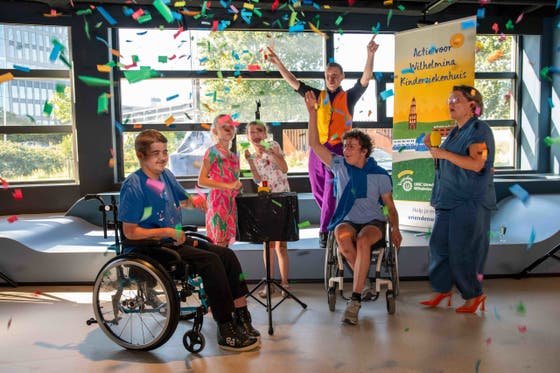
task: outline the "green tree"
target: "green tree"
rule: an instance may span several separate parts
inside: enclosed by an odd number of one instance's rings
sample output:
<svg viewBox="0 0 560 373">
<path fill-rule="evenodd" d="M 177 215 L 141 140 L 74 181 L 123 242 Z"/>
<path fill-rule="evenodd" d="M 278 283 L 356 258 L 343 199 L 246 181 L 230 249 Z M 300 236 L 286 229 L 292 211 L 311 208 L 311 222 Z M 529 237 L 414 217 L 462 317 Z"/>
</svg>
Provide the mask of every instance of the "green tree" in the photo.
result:
<svg viewBox="0 0 560 373">
<path fill-rule="evenodd" d="M 217 113 L 239 113 L 239 121 L 246 122 L 254 119 L 255 101 L 260 100 L 262 104 L 262 119 L 266 121 L 299 121 L 307 119 L 303 102 L 287 83 L 279 79 L 258 80 L 245 78 L 249 65 L 259 65 L 263 71 L 276 70 L 276 67 L 265 60 L 266 47 L 274 42 L 274 48 L 286 67 L 292 71 L 322 71 L 325 65 L 323 57 L 323 40 L 319 35 L 312 33 L 299 33 L 295 34 L 258 32 L 215 32 L 197 43 L 201 55 L 208 58 L 204 66 L 208 71 L 225 71 L 230 70 L 239 71 L 241 78 L 213 79 L 204 81 L 201 88 L 201 102 L 216 111 L 206 118 L 210 122 Z M 320 87 L 320 80 L 311 83 Z"/>
</svg>

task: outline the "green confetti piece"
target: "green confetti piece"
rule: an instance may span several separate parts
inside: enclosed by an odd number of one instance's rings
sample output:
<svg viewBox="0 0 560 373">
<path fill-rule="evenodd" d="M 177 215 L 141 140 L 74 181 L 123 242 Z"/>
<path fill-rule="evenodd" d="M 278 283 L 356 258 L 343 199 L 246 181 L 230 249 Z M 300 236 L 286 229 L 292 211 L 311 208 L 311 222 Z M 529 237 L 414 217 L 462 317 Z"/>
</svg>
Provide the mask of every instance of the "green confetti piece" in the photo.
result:
<svg viewBox="0 0 560 373">
<path fill-rule="evenodd" d="M 167 56 L 158 56 L 158 62 L 163 63 L 167 63 Z"/>
<path fill-rule="evenodd" d="M 397 7 L 400 11 L 404 11 L 406 9 L 405 6 L 401 5 L 397 5 L 399 6 Z"/>
<path fill-rule="evenodd" d="M 525 315 L 526 313 L 526 308 L 522 301 L 519 301 L 519 302 L 516 307 L 516 312 L 521 315 Z"/>
<path fill-rule="evenodd" d="M 547 136 L 544 138 L 544 142 L 546 146 L 551 146 L 554 144 L 560 144 L 560 137 L 553 138 L 549 136 Z"/>
<path fill-rule="evenodd" d="M 266 140 L 261 140 L 260 145 L 264 147 L 267 150 L 269 150 L 271 145 L 269 145 L 271 144 L 265 141 Z"/>
<path fill-rule="evenodd" d="M 98 97 L 98 101 L 97 114 L 106 113 L 108 113 L 109 109 L 108 110 L 109 102 L 107 93 L 103 93 Z"/>
<path fill-rule="evenodd" d="M 505 26 L 507 30 L 512 30 L 514 29 L 514 25 L 512 20 L 510 19 L 509 19 L 506 24 Z"/>
<path fill-rule="evenodd" d="M 250 146 L 250 142 L 240 142 L 239 145 L 241 148 L 241 150 L 249 149 L 247 148 Z"/>
<path fill-rule="evenodd" d="M 182 225 L 180 224 L 176 224 L 175 228 L 176 232 L 176 236 L 178 240 L 179 239 L 181 235 L 182 231 Z"/>
<path fill-rule="evenodd" d="M 28 114 L 26 114 L 26 117 L 33 123 L 35 123 L 35 121 L 34 117 Z"/>
<path fill-rule="evenodd" d="M 401 146 L 398 151 L 399 153 L 405 150 L 407 148 L 405 146 Z"/>
<path fill-rule="evenodd" d="M 96 86 L 109 86 L 111 85 L 111 81 L 107 79 L 104 79 L 95 77 L 80 75 L 79 77 L 78 75 L 78 79 L 85 83 L 86 85 L 95 87 Z M 126 76 L 126 72 L 125 70 L 125 74 Z"/>
<path fill-rule="evenodd" d="M 141 222 L 149 218 L 152 214 L 152 207 L 150 206 L 146 207 L 145 206 L 144 211 L 142 217 L 140 220 L 140 222 Z"/>
<path fill-rule="evenodd" d="M 223 73 L 220 71 L 217 72 L 217 77 L 221 79 L 223 79 Z"/>
<path fill-rule="evenodd" d="M 140 25 L 141 24 L 148 22 L 152 20 L 152 18 L 151 14 L 145 14 L 143 15 L 137 19 L 137 21 Z"/>
<path fill-rule="evenodd" d="M 245 177 L 249 178 L 253 178 L 253 176 L 252 172 L 242 172 L 242 176 Z"/>
<path fill-rule="evenodd" d="M 244 272 L 243 272 L 239 274 L 239 280 L 241 281 L 245 281 L 245 280 L 247 276 L 248 275 Z"/>
<path fill-rule="evenodd" d="M 480 364 L 481 366 L 481 361 L 482 360 L 478 359 L 475 365 L 475 372 L 477 373 L 479 372 Z"/>
<path fill-rule="evenodd" d="M 273 199 L 271 199 L 271 202 L 278 206 L 278 207 L 282 207 L 283 205 L 279 202 Z"/>
<path fill-rule="evenodd" d="M 92 14 L 92 9 L 88 8 L 89 9 L 79 10 L 76 12 L 76 15 L 80 16 L 81 15 L 88 15 Z"/>
<path fill-rule="evenodd" d="M 298 228 L 303 228 L 311 226 L 311 223 L 308 221 L 303 221 L 305 222 L 301 222 L 298 224 Z"/>
<path fill-rule="evenodd" d="M 408 327 L 403 330 L 406 332 L 407 332 L 411 329 L 409 328 Z"/>
<path fill-rule="evenodd" d="M 55 88 L 57 93 L 62 94 L 65 92 L 65 85 L 63 84 L 56 84 Z"/>
<path fill-rule="evenodd" d="M 343 18 L 344 17 L 340 16 L 336 19 L 335 24 L 337 26 L 338 26 L 342 23 L 343 19 Z"/>
<path fill-rule="evenodd" d="M 338 134 L 335 133 L 330 139 L 331 141 L 336 139 L 337 137 L 338 139 Z"/>
<path fill-rule="evenodd" d="M 139 55 L 132 55 L 132 57 L 131 57 L 133 61 L 134 62 L 136 63 L 140 61 L 140 60 L 138 56 Z"/>
<path fill-rule="evenodd" d="M 52 105 L 47 101 L 46 100 L 43 109 L 43 114 L 44 112 L 47 116 L 51 115 L 53 109 L 53 105 Z"/>
<path fill-rule="evenodd" d="M 383 214 L 384 216 L 388 216 L 389 213 L 388 208 L 387 206 L 383 206 Z"/>
</svg>

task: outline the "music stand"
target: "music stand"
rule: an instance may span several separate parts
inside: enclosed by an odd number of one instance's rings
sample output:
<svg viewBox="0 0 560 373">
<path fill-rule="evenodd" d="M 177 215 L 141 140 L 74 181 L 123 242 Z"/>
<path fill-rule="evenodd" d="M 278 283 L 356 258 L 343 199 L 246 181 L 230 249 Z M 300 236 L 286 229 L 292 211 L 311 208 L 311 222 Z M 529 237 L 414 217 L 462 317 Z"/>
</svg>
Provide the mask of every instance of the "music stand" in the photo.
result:
<svg viewBox="0 0 560 373">
<path fill-rule="evenodd" d="M 264 242 L 265 246 L 266 277 L 259 282 L 246 296 L 251 297 L 266 308 L 268 313 L 269 327 L 268 334 L 273 335 L 272 318 L 272 311 L 285 300 L 289 298 L 293 299 L 305 309 L 307 305 L 301 301 L 294 295 L 275 280 L 271 279 L 270 272 L 270 241 L 299 241 L 299 230 L 298 226 L 299 216 L 297 196 L 296 192 L 284 192 L 282 193 L 248 193 L 236 196 L 237 212 L 237 240 L 251 242 Z M 272 307 L 271 286 L 275 286 L 289 295 L 280 300 Z M 267 287 L 266 305 L 252 294 L 263 285 Z"/>
</svg>

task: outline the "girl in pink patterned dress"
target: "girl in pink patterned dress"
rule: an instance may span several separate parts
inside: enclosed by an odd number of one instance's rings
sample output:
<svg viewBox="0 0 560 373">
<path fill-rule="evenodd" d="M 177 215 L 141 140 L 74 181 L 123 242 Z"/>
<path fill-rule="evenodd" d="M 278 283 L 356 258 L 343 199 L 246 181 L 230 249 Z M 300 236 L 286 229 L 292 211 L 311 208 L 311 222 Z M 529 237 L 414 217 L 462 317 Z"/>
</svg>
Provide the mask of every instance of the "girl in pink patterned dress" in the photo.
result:
<svg viewBox="0 0 560 373">
<path fill-rule="evenodd" d="M 284 155 L 278 143 L 274 141 L 267 142 L 268 131 L 264 122 L 260 121 L 252 121 L 247 126 L 247 136 L 255 151 L 252 155 L 249 150 L 245 150 L 245 156 L 253 174 L 253 179 L 260 185 L 266 180 L 271 192 L 286 192 L 290 191 L 287 175 L 288 166 L 285 160 Z M 270 247 L 274 249 L 278 258 L 282 287 L 289 289 L 288 282 L 288 260 L 287 243 L 282 241 L 274 241 L 270 243 Z M 274 276 L 274 257 L 272 249 L 270 252 L 271 276 Z M 259 296 L 266 297 L 266 286 L 265 289 L 259 292 Z M 266 253 L 263 249 L 263 256 L 266 267 Z"/>
<path fill-rule="evenodd" d="M 214 121 L 210 130 L 215 143 L 205 153 L 198 179 L 198 185 L 211 189 L 208 198 L 208 208 L 206 214 L 206 233 L 215 244 L 226 247 L 234 241 L 236 232 L 236 209 L 235 198 L 242 186 L 239 177 L 239 158 L 230 151 L 232 140 L 236 133 L 238 122 L 234 122 L 230 115 L 221 114 Z"/>
</svg>

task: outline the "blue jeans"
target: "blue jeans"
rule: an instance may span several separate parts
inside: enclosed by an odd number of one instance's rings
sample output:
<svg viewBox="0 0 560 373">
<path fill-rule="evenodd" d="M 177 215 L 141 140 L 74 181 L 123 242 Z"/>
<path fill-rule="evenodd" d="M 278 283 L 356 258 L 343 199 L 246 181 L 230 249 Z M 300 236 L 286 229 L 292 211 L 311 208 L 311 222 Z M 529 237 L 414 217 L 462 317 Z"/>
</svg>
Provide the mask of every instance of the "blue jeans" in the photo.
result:
<svg viewBox="0 0 560 373">
<path fill-rule="evenodd" d="M 433 229 L 430 240 L 430 255 L 429 274 L 431 286 L 435 292 L 445 293 L 450 291 L 454 283 L 462 295 L 463 299 L 469 299 L 482 295 L 482 286 L 477 277 L 478 270 L 483 266 L 486 250 L 480 247 L 488 233 L 490 227 L 487 210 L 478 203 L 470 201 L 448 210 L 436 209 L 436 215 Z"/>
</svg>

